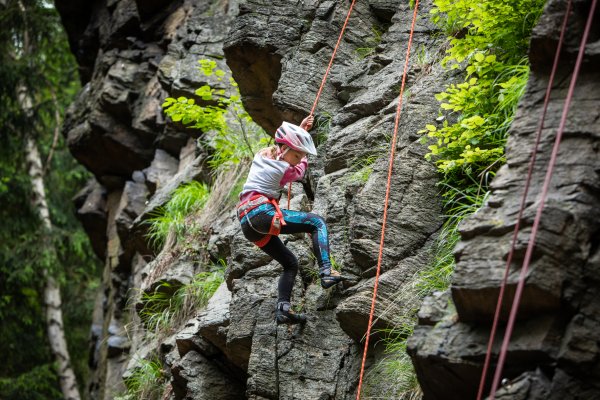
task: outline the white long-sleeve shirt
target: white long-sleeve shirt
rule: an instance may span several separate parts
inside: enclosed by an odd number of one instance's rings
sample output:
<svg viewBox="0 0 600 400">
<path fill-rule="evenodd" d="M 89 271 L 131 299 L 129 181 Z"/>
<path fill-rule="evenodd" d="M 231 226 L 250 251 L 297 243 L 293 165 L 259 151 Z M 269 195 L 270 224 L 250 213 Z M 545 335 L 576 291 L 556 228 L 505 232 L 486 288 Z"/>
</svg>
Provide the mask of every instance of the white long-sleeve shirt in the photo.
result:
<svg viewBox="0 0 600 400">
<path fill-rule="evenodd" d="M 280 197 L 282 190 L 287 183 L 299 180 L 304 176 L 308 163 L 306 158 L 303 158 L 301 162 L 295 166 L 291 166 L 287 161 L 278 160 L 273 158 L 273 152 L 269 147 L 257 153 L 254 158 L 246 181 L 240 194 L 240 200 L 243 201 L 254 193 L 266 195 L 268 197 L 276 199 Z"/>
</svg>

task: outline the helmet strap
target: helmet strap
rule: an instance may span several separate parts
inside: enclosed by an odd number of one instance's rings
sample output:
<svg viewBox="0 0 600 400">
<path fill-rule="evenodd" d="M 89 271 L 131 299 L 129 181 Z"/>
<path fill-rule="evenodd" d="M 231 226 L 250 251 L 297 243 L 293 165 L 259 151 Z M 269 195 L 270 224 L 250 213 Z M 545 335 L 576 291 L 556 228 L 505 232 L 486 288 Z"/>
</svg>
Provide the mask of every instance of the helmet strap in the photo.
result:
<svg viewBox="0 0 600 400">
<path fill-rule="evenodd" d="M 289 150 L 290 148 L 290 147 L 286 145 L 286 149 L 282 152 L 280 147 L 278 147 L 278 153 L 277 160 L 281 160 Z"/>
</svg>

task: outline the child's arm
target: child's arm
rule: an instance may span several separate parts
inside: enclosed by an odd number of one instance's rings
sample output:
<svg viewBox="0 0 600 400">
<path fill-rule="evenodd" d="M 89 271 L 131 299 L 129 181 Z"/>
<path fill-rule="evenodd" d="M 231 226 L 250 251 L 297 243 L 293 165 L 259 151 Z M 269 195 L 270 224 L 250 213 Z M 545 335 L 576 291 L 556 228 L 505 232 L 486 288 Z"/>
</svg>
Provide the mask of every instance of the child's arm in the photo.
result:
<svg viewBox="0 0 600 400">
<path fill-rule="evenodd" d="M 284 186 L 289 183 L 302 179 L 306 171 L 308 164 L 307 157 L 304 157 L 298 165 L 294 166 L 290 166 L 285 172 L 280 182 L 280 186 Z"/>
<path fill-rule="evenodd" d="M 303 119 L 303 120 L 300 125 L 301 128 L 307 131 L 308 131 L 311 129 L 314 122 L 314 116 L 310 115 Z"/>
</svg>

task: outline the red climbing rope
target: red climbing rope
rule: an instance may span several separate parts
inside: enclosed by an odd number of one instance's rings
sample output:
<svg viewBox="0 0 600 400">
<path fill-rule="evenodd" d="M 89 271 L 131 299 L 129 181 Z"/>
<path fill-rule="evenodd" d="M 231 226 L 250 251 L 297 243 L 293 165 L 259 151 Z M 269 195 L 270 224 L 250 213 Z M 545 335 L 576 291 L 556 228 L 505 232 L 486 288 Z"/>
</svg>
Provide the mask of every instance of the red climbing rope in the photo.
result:
<svg viewBox="0 0 600 400">
<path fill-rule="evenodd" d="M 383 216 L 381 234 L 377 266 L 372 299 L 371 307 L 367 329 L 365 337 L 365 342 L 358 387 L 357 392 L 357 400 L 360 400 L 362 386 L 366 359 L 368 351 L 368 347 L 371 329 L 372 328 L 378 285 L 382 261 L 385 235 L 385 231 L 387 220 L 387 215 L 391 186 L 391 182 L 396 146 L 398 130 L 401 113 L 403 96 L 408 68 L 410 53 L 419 2 L 419 0 L 416 0 L 415 3 L 408 44 L 398 104 L 396 112 L 394 131 L 392 139 L 391 149 L 386 188 L 386 192 L 383 211 Z"/>
<path fill-rule="evenodd" d="M 510 268 L 514 253 L 521 220 L 524 211 L 537 154 L 548 106 L 554 80 L 560 57 L 562 45 L 571 8 L 571 0 L 568 0 L 566 11 L 563 21 L 559 40 L 557 46 L 554 61 L 545 96 L 542 114 L 538 124 L 535 141 L 529 163 L 527 176 L 521 201 L 520 206 L 513 233 L 511 245 L 508 257 L 506 262 L 504 274 L 498 297 L 493 323 L 488 343 L 486 356 L 478 390 L 477 400 L 482 400 L 483 393 L 488 370 L 491 359 L 492 349 L 499 320 Z"/>
<path fill-rule="evenodd" d="M 337 42 L 335 46 L 327 68 L 323 77 L 318 91 L 309 115 L 310 116 L 314 115 L 317 105 L 326 82 L 338 49 L 340 45 L 354 7 L 356 0 L 353 0 L 348 11 L 347 15 L 339 35 Z M 287 209 L 290 209 L 291 193 L 292 184 L 290 181 L 288 188 L 288 194 Z"/>
<path fill-rule="evenodd" d="M 580 46 L 575 66 L 564 105 L 551 156 L 549 161 L 537 211 L 530 236 L 512 306 L 503 341 L 499 356 L 498 364 L 496 368 L 489 398 L 494 399 L 499 385 L 510 339 L 513 331 L 517 313 L 534 246 L 540 221 L 552 176 L 565 126 L 569 109 L 579 72 L 581 66 L 586 45 L 598 0 L 592 0 L 590 10 Z"/>
</svg>

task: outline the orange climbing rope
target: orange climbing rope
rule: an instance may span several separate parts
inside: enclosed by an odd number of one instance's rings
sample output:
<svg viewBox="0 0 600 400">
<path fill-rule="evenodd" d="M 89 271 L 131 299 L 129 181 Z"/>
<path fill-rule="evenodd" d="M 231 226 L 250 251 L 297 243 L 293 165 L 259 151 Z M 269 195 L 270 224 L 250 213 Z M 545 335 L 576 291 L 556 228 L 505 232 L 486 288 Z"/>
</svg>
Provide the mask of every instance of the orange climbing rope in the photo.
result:
<svg viewBox="0 0 600 400">
<path fill-rule="evenodd" d="M 310 116 L 314 115 L 318 102 L 327 79 L 331 69 L 334 60 L 342 39 L 350 18 L 356 0 L 353 0 L 348 11 L 346 18 L 339 35 L 337 42 L 335 46 L 327 68 L 322 80 L 320 87 L 318 91 L 309 115 Z"/>
<path fill-rule="evenodd" d="M 355 4 L 356 0 L 353 0 L 350 6 L 345 20 L 339 35 L 337 42 L 335 46 L 327 68 L 323 77 L 318 91 L 309 115 L 310 116 L 314 115 L 317 105 L 326 82 L 338 49 L 349 21 L 351 15 Z M 287 209 L 290 209 L 291 193 L 292 184 L 290 181 L 288 188 L 288 194 Z"/>
<path fill-rule="evenodd" d="M 534 146 L 530 158 L 526 180 L 518 214 L 515 223 L 510 250 L 506 261 L 504 274 L 499 293 L 492 326 L 488 343 L 486 355 L 478 389 L 477 400 L 482 400 L 486 382 L 492 354 L 493 345 L 499 322 L 501 310 L 511 265 L 514 254 L 521 221 L 525 207 L 535 164 L 548 107 L 553 84 L 557 69 L 559 64 L 561 49 L 565 34 L 571 8 L 571 0 L 568 0 L 567 6 L 563 20 L 561 31 L 555 54 L 554 61 L 549 80 L 545 96 L 542 114 L 538 123 Z"/>
<path fill-rule="evenodd" d="M 398 130 L 401 113 L 403 96 L 408 68 L 410 53 L 419 2 L 419 0 L 416 0 L 415 3 L 408 44 L 398 104 L 396 112 L 394 131 L 392 141 L 386 188 L 386 192 L 384 204 L 382 226 L 377 267 L 369 319 L 366 335 L 358 387 L 357 392 L 357 400 L 360 400 L 362 386 L 366 359 L 368 351 L 368 346 L 373 320 L 374 313 L 379 279 L 382 261 L 388 208 L 391 185 L 391 181 L 397 138 Z"/>
<path fill-rule="evenodd" d="M 495 399 L 496 393 L 499 386 L 508 349 L 508 345 L 511 338 L 529 266 L 535 245 L 537 234 L 554 169 L 570 106 L 579 73 L 583 60 L 583 56 L 595 13 L 597 0 L 592 0 L 587 20 L 573 72 L 564 104 L 560 121 L 551 155 L 549 160 L 536 214 L 529 239 L 511 309 L 499 355 L 499 359 L 496 368 L 489 397 L 491 400 Z"/>
</svg>

